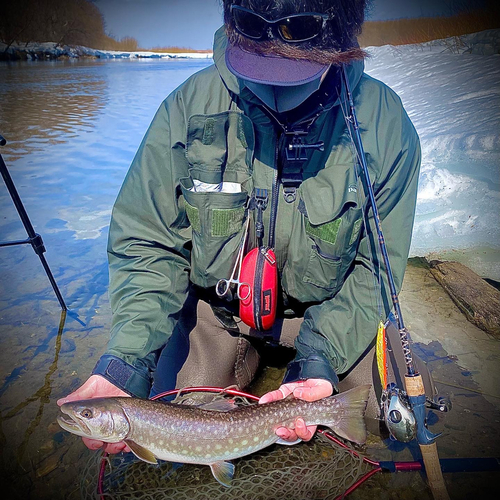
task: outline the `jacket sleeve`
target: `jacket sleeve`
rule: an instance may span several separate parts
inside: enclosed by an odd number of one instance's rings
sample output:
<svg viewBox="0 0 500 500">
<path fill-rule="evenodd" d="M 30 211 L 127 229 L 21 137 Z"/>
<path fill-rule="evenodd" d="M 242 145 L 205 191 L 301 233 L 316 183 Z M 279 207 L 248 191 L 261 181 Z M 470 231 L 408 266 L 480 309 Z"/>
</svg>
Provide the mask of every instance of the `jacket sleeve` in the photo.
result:
<svg viewBox="0 0 500 500">
<path fill-rule="evenodd" d="M 373 272 L 372 261 L 377 262 L 381 260 L 372 212 L 368 210 L 370 231 L 364 230 L 354 262 L 340 291 L 331 299 L 307 309 L 295 345 L 297 352 L 295 360 L 289 365 L 284 382 L 317 378 L 328 379 L 335 388 L 338 382 L 337 373 L 347 372 L 370 346 L 375 337 L 381 313 L 386 318 L 392 308 L 392 304 L 383 262 L 380 266 L 381 282 L 380 290 Z M 371 177 L 397 291 L 401 288 L 408 256 L 415 212 L 420 161 L 420 146 L 418 136 L 405 111 L 400 104 L 401 115 L 387 123 L 384 136 L 379 135 L 378 147 L 386 155 L 375 181 Z"/>
<path fill-rule="evenodd" d="M 149 393 L 151 372 L 155 367 L 158 350 L 162 348 L 170 337 L 177 318 L 186 298 L 189 282 L 191 233 L 178 187 L 179 178 L 188 175 L 182 140 L 174 137 L 172 129 L 185 131 L 181 97 L 172 94 L 160 107 L 135 157 L 113 208 L 108 244 L 108 253 L 110 277 L 109 294 L 113 316 L 110 340 L 105 354 L 98 363 L 93 373 L 100 374 L 119 387 L 133 395 L 147 397 Z"/>
</svg>

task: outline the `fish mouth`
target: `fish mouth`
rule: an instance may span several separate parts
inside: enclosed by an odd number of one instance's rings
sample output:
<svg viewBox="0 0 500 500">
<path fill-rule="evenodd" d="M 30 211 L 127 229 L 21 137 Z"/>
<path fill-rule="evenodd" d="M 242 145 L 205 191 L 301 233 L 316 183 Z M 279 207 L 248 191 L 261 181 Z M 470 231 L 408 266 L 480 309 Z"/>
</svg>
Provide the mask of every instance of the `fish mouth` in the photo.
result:
<svg viewBox="0 0 500 500">
<path fill-rule="evenodd" d="M 85 437 L 92 437 L 91 432 L 89 428 L 85 423 L 80 420 L 78 420 L 70 414 L 65 412 L 61 408 L 61 414 L 57 417 L 57 421 L 60 426 L 65 430 L 77 435 Z"/>
</svg>

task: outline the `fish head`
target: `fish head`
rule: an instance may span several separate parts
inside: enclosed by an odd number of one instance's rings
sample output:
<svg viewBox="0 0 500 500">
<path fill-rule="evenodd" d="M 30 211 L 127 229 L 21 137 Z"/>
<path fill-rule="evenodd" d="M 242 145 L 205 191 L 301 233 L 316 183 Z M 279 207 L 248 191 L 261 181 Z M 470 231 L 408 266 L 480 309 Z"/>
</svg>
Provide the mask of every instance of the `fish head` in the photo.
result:
<svg viewBox="0 0 500 500">
<path fill-rule="evenodd" d="M 119 442 L 126 438 L 130 431 L 130 423 L 125 412 L 117 399 L 103 398 L 97 398 L 95 399 L 84 400 L 65 403 L 60 407 L 61 414 L 57 418 L 58 424 L 65 430 L 79 436 L 111 443 Z"/>
</svg>

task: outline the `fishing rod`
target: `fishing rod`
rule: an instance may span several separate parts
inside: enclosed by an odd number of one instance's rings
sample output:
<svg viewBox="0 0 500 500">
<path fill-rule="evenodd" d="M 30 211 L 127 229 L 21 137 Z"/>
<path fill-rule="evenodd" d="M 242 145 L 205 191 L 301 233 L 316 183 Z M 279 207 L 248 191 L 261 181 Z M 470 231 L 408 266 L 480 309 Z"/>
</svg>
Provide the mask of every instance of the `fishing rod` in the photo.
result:
<svg viewBox="0 0 500 500">
<path fill-rule="evenodd" d="M 443 477 L 435 441 L 438 436 L 429 431 L 426 425 L 426 399 L 425 390 L 421 374 L 417 371 L 413 361 L 409 333 L 404 324 L 397 291 L 395 284 L 383 233 L 382 226 L 369 173 L 356 114 L 353 98 L 347 73 L 346 66 L 342 64 L 341 72 L 349 108 L 349 116 L 344 115 L 357 156 L 358 162 L 364 178 L 364 183 L 371 206 L 378 238 L 379 246 L 384 263 L 404 357 L 407 369 L 405 376 L 405 384 L 410 408 L 413 413 L 416 424 L 416 437 L 421 451 L 430 488 L 435 500 L 450 500 Z"/>
</svg>

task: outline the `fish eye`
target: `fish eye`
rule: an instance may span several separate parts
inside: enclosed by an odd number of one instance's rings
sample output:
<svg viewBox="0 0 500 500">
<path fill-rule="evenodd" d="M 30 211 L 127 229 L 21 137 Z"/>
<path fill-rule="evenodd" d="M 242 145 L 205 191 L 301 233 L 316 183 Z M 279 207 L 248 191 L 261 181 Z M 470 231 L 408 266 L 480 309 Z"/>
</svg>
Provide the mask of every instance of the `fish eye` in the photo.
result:
<svg viewBox="0 0 500 500">
<path fill-rule="evenodd" d="M 85 418 L 92 418 L 93 415 L 92 410 L 91 410 L 87 408 L 80 412 L 81 416 L 83 416 Z"/>
</svg>

